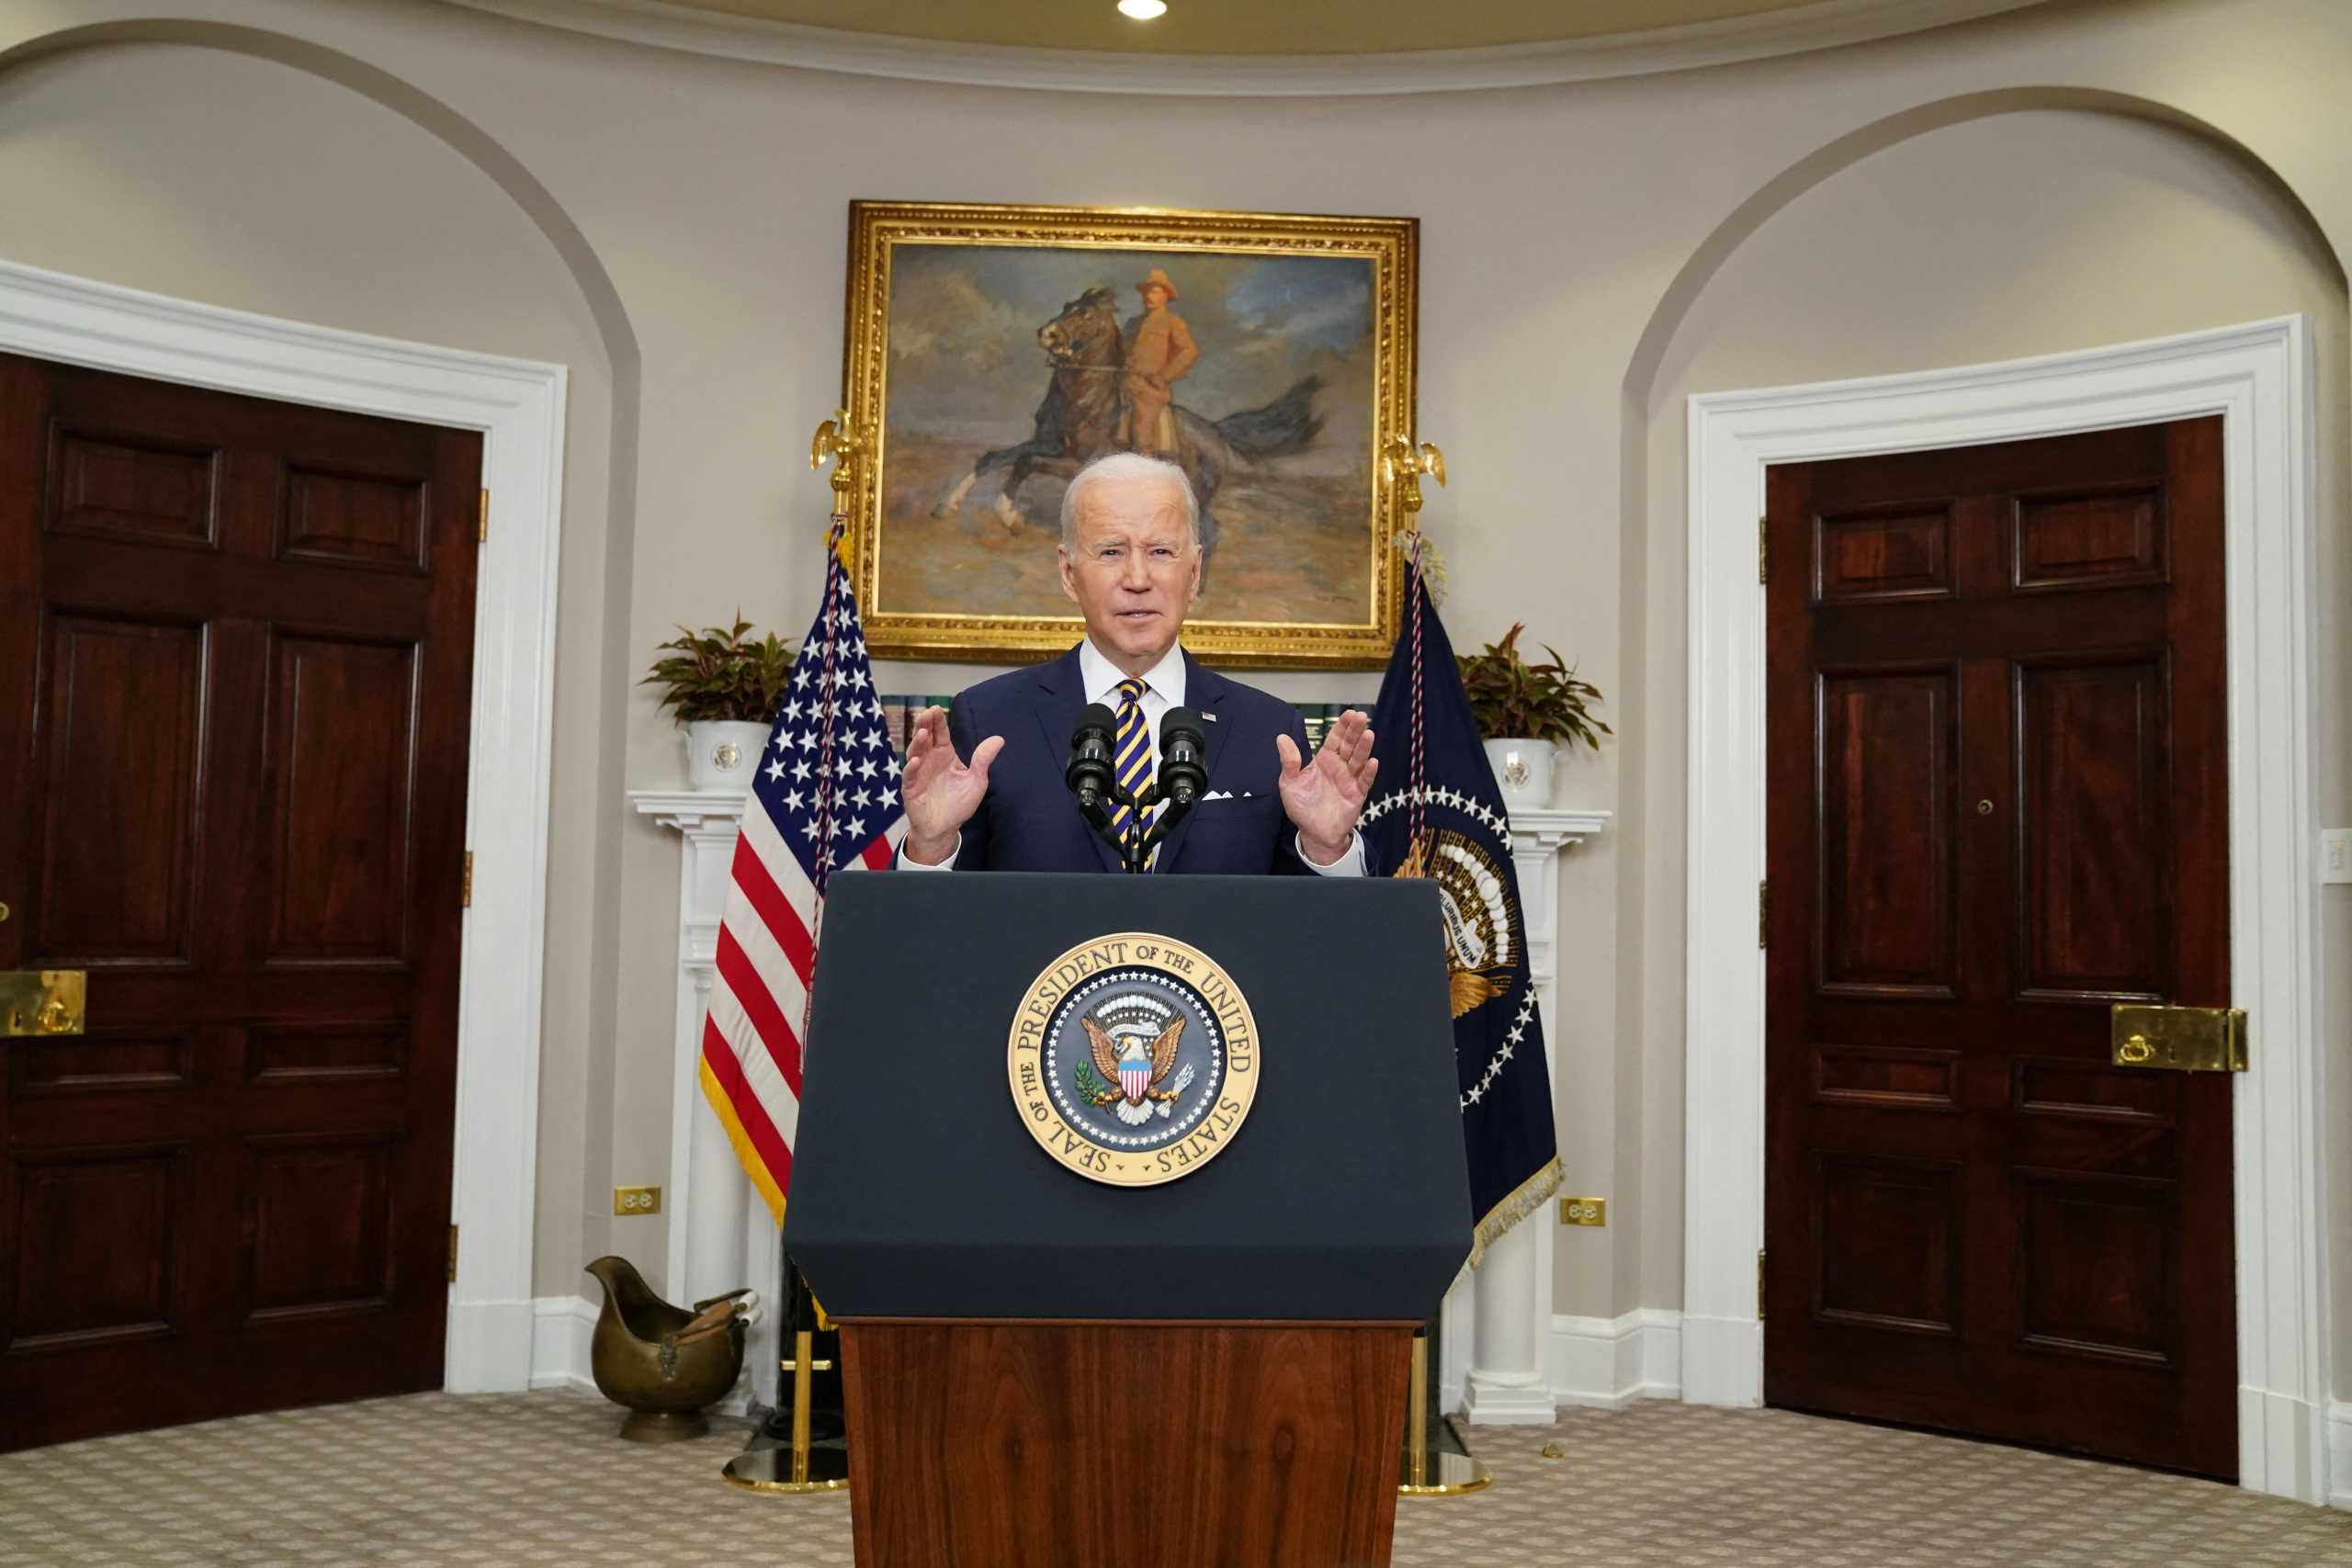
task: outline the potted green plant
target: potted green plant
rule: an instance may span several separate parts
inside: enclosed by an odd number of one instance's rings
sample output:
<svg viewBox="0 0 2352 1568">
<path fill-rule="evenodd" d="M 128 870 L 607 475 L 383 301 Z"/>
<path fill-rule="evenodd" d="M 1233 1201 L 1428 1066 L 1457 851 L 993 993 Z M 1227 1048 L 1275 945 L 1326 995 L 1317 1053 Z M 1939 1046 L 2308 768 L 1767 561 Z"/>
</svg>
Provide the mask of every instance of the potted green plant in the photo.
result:
<svg viewBox="0 0 2352 1568">
<path fill-rule="evenodd" d="M 641 682 L 661 687 L 660 705 L 670 709 L 684 732 L 690 781 L 695 789 L 748 792 L 753 771 L 766 747 L 768 732 L 791 679 L 795 653 L 790 643 L 771 634 L 759 637 L 739 613 L 732 627 L 708 627 L 697 633 L 681 626 L 679 637 L 657 646 L 658 658 Z"/>
<path fill-rule="evenodd" d="M 1547 645 L 1548 662 L 1530 664 L 1516 647 L 1524 624 L 1515 623 L 1500 642 L 1488 644 L 1481 653 L 1456 658 L 1464 686 L 1507 806 L 1544 807 L 1551 804 L 1554 764 L 1558 746 L 1581 743 L 1597 751 L 1600 735 L 1613 732 L 1590 711 L 1602 696 L 1597 687 L 1580 679 Z"/>
</svg>

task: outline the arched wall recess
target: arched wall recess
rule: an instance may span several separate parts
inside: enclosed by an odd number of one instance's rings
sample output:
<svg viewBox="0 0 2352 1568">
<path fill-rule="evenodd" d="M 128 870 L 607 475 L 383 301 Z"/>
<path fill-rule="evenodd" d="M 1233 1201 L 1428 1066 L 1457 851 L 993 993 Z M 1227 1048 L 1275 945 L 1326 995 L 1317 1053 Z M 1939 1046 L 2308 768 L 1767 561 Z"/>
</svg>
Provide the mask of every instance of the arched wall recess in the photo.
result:
<svg viewBox="0 0 2352 1568">
<path fill-rule="evenodd" d="M 345 87 L 400 115 L 449 146 L 503 190 L 540 231 L 570 273 L 594 317 L 616 377 L 639 360 L 638 340 L 616 287 L 585 235 L 548 189 L 516 156 L 478 125 L 438 98 L 369 62 L 308 40 L 264 29 L 200 20 L 162 18 L 93 24 L 43 34 L 0 52 L 0 77 L 19 63 L 55 54 L 123 45 L 166 44 L 217 50 L 279 63 Z"/>
<path fill-rule="evenodd" d="M 446 1385 L 456 1391 L 525 1387 L 531 1369 L 540 1031 L 543 1012 L 564 380 L 563 368 L 367 337 L 10 268 L 0 272 L 0 343 L 15 350 L 238 391 L 486 430 L 485 476 L 502 496 L 499 548 L 483 559 L 468 829 L 481 871 L 468 920 L 461 1010 L 453 1216 L 468 1238 L 450 1300 Z M 0 82 L 17 66 L 64 54 L 154 43 L 212 50 L 268 61 L 334 84 L 387 108 L 451 148 L 511 199 L 548 243 L 586 304 L 611 377 L 605 623 L 627 625 L 639 423 L 639 340 L 614 282 L 575 220 L 509 149 L 443 101 L 358 58 L 266 29 L 183 19 L 148 19 L 63 28 L 0 51 Z M 597 681 L 615 727 L 628 689 L 627 647 L 608 638 Z M 598 786 L 619 799 L 621 749 L 601 748 Z M 594 942 L 605 953 L 617 946 L 617 912 L 599 908 Z M 602 834 L 600 863 L 612 864 L 622 828 L 616 816 Z M 610 1021 L 606 997 L 589 1014 Z M 616 965 L 593 965 L 609 987 Z"/>
<path fill-rule="evenodd" d="M 1764 463 L 1860 451 L 1945 445 L 2219 411 L 2233 428 L 2232 607 L 2233 990 L 2273 1017 L 2274 1057 L 2267 1077 L 2237 1085 L 2241 1470 L 2248 1487 L 2320 1501 L 2324 1494 L 2328 1276 L 2321 1118 L 2325 1102 L 2315 914 L 2300 846 L 2311 818 L 2314 588 L 2312 457 L 2316 431 L 2309 336 L 2298 319 L 2040 360 L 1692 398 L 1689 423 L 1690 656 L 1686 987 L 1683 1384 L 1689 1398 L 1750 1404 L 1760 1396 L 1754 1256 L 1762 1240 L 1755 1158 L 1761 1149 L 1760 1013 L 1726 976 L 1761 960 L 1732 895 L 1761 875 L 1761 775 L 1747 754 L 1762 734 L 1751 674 L 1762 659 L 1753 536 Z M 1640 669 L 1650 548 L 1672 525 L 1650 515 L 1651 406 L 1675 335 L 1738 247 L 1804 194 L 1866 157 L 1929 130 L 2000 114 L 2051 109 L 2101 113 L 2185 130 L 2277 197 L 2341 291 L 2342 255 L 2295 190 L 2242 143 L 2210 124 L 2138 97 L 2066 89 L 2022 89 L 1946 99 L 1862 127 L 1799 161 L 1734 209 L 1684 263 L 1653 312 L 1621 383 L 1621 511 L 1628 669 Z M 1620 903 L 1639 912 L 1644 891 L 1633 888 Z"/>
<path fill-rule="evenodd" d="M 1639 568 L 1649 527 L 1648 453 L 1651 398 L 1667 351 L 1696 301 L 1741 244 L 1801 197 L 1871 155 L 1935 130 L 2003 114 L 2075 109 L 2181 128 L 2205 141 L 2283 199 L 2334 265 L 2339 284 L 2345 281 L 2346 259 L 2293 186 L 2248 146 L 2218 126 L 2153 99 L 2106 89 L 2053 85 L 2000 89 L 1958 96 L 1914 107 L 1854 129 L 1817 148 L 1763 184 L 1724 216 L 1688 256 L 1656 302 L 1637 339 L 1621 383 L 1620 478 L 1622 559 Z M 1641 629 L 1645 575 L 1637 570 L 1627 572 L 1623 604 L 1629 635 Z M 1625 669 L 1638 671 L 1641 660 L 1628 658 Z"/>
</svg>

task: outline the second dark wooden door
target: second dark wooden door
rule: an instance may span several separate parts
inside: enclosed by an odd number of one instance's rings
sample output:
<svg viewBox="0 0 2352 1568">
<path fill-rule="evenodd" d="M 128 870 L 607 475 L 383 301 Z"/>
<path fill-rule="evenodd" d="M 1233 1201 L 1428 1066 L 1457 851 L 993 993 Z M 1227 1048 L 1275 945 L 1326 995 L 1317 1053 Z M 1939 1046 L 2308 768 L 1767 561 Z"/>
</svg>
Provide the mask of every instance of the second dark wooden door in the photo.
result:
<svg viewBox="0 0 2352 1568">
<path fill-rule="evenodd" d="M 1774 468 L 1770 476 L 1767 1403 L 1936 1427 L 2232 1477 L 2236 1468 L 2230 1079 L 2111 1066 L 2109 1011 L 2115 1001 L 2228 1005 L 2228 899 L 2220 421 L 2206 420 L 2037 441 Z"/>
<path fill-rule="evenodd" d="M 0 355 L 0 968 L 87 971 L 87 1034 L 0 1041 L 0 1450 L 302 1403 L 439 1386 L 442 1375 L 480 435 L 204 391 Z"/>
</svg>

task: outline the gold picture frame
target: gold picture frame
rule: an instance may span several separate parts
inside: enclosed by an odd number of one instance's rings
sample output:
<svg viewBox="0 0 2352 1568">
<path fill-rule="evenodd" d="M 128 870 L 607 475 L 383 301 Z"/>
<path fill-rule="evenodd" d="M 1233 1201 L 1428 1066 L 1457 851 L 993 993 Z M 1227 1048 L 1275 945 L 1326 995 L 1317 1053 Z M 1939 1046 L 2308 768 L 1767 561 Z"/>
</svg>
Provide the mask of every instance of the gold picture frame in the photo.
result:
<svg viewBox="0 0 2352 1568">
<path fill-rule="evenodd" d="M 1379 459 L 1392 439 L 1414 433 L 1418 219 L 858 200 L 850 205 L 843 405 L 872 455 L 854 470 L 847 547 L 868 649 L 881 658 L 1011 661 L 1070 647 L 1081 625 L 1052 576 L 1059 481 L 1095 451 L 1148 446 L 1183 463 L 1206 507 L 1204 589 L 1184 627 L 1188 649 L 1226 667 L 1375 668 L 1386 660 L 1401 618 L 1397 494 Z M 1155 352 L 1169 378 L 1135 371 Z M 1190 358 L 1170 350 L 1169 317 Z"/>
</svg>

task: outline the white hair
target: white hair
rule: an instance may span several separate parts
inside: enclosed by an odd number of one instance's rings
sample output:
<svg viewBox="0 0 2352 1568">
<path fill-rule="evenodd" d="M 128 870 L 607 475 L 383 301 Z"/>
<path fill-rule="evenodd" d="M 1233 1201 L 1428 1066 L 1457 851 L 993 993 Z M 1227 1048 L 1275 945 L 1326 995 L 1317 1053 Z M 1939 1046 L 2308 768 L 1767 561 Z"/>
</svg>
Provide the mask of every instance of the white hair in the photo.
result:
<svg viewBox="0 0 2352 1568">
<path fill-rule="evenodd" d="M 1060 512 L 1062 548 L 1075 550 L 1077 540 L 1077 526 L 1083 492 L 1099 481 L 1114 480 L 1159 479 L 1173 483 L 1182 495 L 1190 541 L 1196 551 L 1200 547 L 1199 507 L 1193 487 L 1183 468 L 1173 463 L 1140 453 L 1116 452 L 1098 457 L 1085 466 L 1069 482 L 1063 496 Z"/>
</svg>

